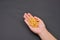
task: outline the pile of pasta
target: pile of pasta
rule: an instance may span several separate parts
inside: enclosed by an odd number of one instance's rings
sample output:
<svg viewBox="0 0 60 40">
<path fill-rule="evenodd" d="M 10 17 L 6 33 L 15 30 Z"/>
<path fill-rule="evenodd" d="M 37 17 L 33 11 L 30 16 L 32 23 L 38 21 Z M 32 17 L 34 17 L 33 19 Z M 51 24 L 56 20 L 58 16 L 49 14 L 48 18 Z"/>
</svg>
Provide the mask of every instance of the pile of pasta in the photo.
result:
<svg viewBox="0 0 60 40">
<path fill-rule="evenodd" d="M 30 19 L 28 21 L 31 26 L 35 28 L 38 27 L 39 22 L 34 18 L 30 17 Z"/>
</svg>

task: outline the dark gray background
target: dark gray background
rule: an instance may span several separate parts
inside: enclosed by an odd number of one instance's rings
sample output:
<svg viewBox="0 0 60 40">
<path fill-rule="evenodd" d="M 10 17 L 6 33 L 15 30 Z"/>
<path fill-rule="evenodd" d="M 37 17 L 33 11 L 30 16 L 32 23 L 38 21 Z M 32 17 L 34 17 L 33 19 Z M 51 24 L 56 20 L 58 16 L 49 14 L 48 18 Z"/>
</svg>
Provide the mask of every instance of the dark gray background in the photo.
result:
<svg viewBox="0 0 60 40">
<path fill-rule="evenodd" d="M 39 40 L 40 38 L 29 30 L 28 26 L 24 23 L 23 18 L 24 11 L 25 12 L 31 12 L 32 15 L 35 15 L 41 18 L 42 18 L 45 23 L 48 30 L 50 32 L 58 39 L 60 39 L 60 1 L 58 0 L 0 0 L 0 40 Z"/>
</svg>

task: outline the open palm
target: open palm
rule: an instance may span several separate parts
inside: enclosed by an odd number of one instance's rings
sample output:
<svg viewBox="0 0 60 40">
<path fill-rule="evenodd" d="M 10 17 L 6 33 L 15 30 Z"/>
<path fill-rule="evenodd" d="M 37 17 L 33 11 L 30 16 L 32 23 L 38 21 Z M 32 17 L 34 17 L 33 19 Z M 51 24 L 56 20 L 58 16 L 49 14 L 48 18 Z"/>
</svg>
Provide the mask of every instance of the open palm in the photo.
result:
<svg viewBox="0 0 60 40">
<path fill-rule="evenodd" d="M 27 24 L 31 31 L 37 34 L 38 34 L 44 30 L 45 26 L 44 22 L 39 18 L 35 16 L 33 16 L 29 13 L 25 13 L 24 16 L 24 20 L 26 24 Z M 30 17 L 34 18 L 35 19 L 39 22 L 38 27 L 35 28 L 30 25 L 28 21 L 29 21 Z"/>
</svg>

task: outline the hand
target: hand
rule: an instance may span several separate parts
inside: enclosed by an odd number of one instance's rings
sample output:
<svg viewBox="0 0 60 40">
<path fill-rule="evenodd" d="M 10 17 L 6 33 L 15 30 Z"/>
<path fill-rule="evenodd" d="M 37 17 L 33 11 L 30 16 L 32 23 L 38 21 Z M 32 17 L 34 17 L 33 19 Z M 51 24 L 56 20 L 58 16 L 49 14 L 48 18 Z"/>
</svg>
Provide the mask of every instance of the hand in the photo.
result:
<svg viewBox="0 0 60 40">
<path fill-rule="evenodd" d="M 25 22 L 31 30 L 32 31 L 37 34 L 40 34 L 40 32 L 44 31 L 45 27 L 45 25 L 43 21 L 39 18 L 35 16 L 33 16 L 29 13 L 25 13 L 24 16 L 24 20 Z M 30 25 L 28 21 L 29 21 L 31 17 L 37 20 L 38 21 L 39 21 L 38 27 L 35 28 Z"/>
<path fill-rule="evenodd" d="M 45 28 L 45 25 L 44 22 L 41 19 L 35 16 L 33 16 L 30 13 L 26 13 L 24 14 L 24 21 L 25 21 L 25 23 L 28 25 L 29 28 L 31 29 L 31 31 L 39 35 L 39 37 L 41 37 L 42 40 L 57 40 L 50 32 L 49 33 L 47 29 Z M 37 27 L 35 27 L 37 23 L 38 25 Z M 34 21 L 35 19 L 36 21 Z M 33 21 L 32 20 L 33 20 Z M 38 23 L 37 22 L 38 22 Z M 34 24 L 34 25 L 33 25 Z M 34 27 L 33 27 L 34 26 Z"/>
</svg>

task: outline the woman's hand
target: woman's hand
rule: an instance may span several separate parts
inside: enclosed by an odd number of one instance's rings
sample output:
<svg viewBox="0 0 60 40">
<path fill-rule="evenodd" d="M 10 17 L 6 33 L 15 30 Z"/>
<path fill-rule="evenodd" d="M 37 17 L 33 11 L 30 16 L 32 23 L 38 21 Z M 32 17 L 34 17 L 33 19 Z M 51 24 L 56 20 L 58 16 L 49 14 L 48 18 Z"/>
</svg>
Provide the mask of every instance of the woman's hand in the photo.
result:
<svg viewBox="0 0 60 40">
<path fill-rule="evenodd" d="M 29 13 L 25 13 L 24 16 L 24 20 L 25 22 L 31 30 L 32 31 L 37 34 L 39 34 L 43 31 L 45 30 L 45 25 L 43 21 L 39 18 L 35 16 L 33 16 Z M 39 22 L 37 27 L 32 27 L 29 23 L 30 18 L 32 20 L 31 18 L 33 18 L 38 22 Z"/>
<path fill-rule="evenodd" d="M 45 27 L 45 25 L 43 21 L 39 18 L 35 16 L 33 16 L 29 13 L 25 13 L 24 16 L 24 20 L 25 22 L 31 30 L 32 31 L 37 34 L 39 35 L 39 38 L 40 36 L 42 40 L 57 40 L 50 32 L 49 33 Z M 36 25 L 37 24 L 39 25 Z"/>
</svg>

